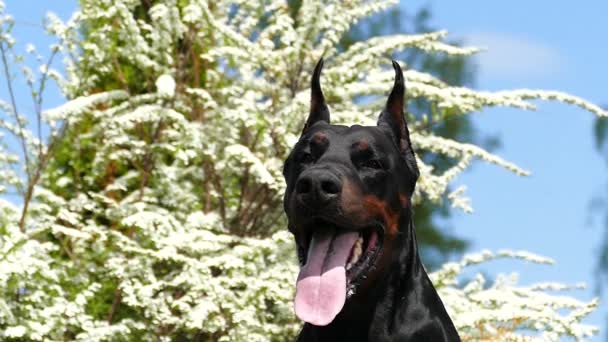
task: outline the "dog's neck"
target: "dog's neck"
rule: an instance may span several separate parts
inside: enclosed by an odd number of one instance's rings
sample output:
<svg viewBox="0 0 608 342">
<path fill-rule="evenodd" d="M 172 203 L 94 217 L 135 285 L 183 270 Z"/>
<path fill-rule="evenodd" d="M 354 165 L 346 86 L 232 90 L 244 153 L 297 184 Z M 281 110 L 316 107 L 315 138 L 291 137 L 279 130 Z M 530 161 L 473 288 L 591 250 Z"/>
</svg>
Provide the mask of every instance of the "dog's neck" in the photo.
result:
<svg viewBox="0 0 608 342">
<path fill-rule="evenodd" d="M 347 301 L 341 313 L 328 326 L 320 327 L 306 323 L 298 340 L 305 341 L 369 341 L 450 340 L 458 340 L 456 331 L 447 314 L 436 291 L 431 283 L 420 259 L 418 252 L 414 228 L 409 210 L 404 211 L 401 220 L 406 226 L 395 239 L 393 251 L 395 255 L 381 277 L 376 279 L 370 288 L 355 295 Z M 441 330 L 434 326 L 427 326 L 429 322 L 449 322 L 448 326 Z M 446 334 L 436 336 L 435 331 L 442 331 Z"/>
</svg>

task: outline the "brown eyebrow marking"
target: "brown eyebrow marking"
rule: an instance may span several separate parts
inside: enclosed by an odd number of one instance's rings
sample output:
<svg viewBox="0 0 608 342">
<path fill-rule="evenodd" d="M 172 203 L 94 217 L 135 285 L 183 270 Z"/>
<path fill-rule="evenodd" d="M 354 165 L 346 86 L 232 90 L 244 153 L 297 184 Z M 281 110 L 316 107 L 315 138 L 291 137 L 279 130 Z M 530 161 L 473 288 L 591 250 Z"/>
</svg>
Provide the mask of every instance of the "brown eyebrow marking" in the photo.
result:
<svg viewBox="0 0 608 342">
<path fill-rule="evenodd" d="M 313 135 L 312 140 L 313 143 L 320 144 L 326 141 L 327 140 L 327 136 L 326 133 L 321 131 L 322 132 L 318 132 Z"/>
<path fill-rule="evenodd" d="M 356 144 L 357 148 L 362 151 L 368 150 L 370 147 L 369 142 L 366 140 L 362 140 L 357 143 Z"/>
<path fill-rule="evenodd" d="M 403 208 L 407 208 L 409 206 L 410 202 L 409 198 L 405 194 L 401 193 L 399 194 L 399 198 Z"/>
</svg>

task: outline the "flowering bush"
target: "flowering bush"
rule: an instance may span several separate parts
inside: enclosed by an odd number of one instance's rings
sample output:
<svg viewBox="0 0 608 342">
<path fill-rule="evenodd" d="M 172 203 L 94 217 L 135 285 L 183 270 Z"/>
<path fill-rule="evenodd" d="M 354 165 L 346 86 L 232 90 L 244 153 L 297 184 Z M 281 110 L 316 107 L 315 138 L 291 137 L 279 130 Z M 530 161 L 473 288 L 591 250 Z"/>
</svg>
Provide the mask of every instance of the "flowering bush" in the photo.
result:
<svg viewBox="0 0 608 342">
<path fill-rule="evenodd" d="M 394 5 L 394 1 L 304 1 L 294 11 L 283 1 L 187 1 L 81 0 L 81 7 L 66 23 L 51 15 L 47 29 L 60 40 L 51 53 L 64 56 L 64 75 L 44 64 L 37 75 L 24 68 L 36 104 L 36 124 L 46 124 L 52 130 L 46 143 L 12 102 L 0 102 L 5 117 L 0 118 L 0 128 L 19 142 L 17 150 L 0 144 L 0 192 L 15 190 L 23 196 L 20 205 L 0 200 L 0 340 L 145 340 L 260 341 L 289 340 L 300 329 L 290 309 L 296 268 L 291 236 L 284 230 L 281 200 L 284 184 L 280 173 L 282 161 L 302 127 L 309 100 L 307 86 L 313 64 L 322 56 L 328 61 L 323 75 L 327 98 L 337 122 L 370 124 L 381 107 L 378 96 L 389 90 L 393 77 L 388 58 L 395 51 L 415 48 L 430 54 L 471 55 L 478 49 L 456 47 L 443 42 L 446 32 L 375 37 L 354 44 L 344 52 L 337 48 L 340 39 L 359 19 Z M 553 341 L 565 335 L 581 339 L 597 330 L 580 322 L 597 304 L 549 294 L 546 290 L 567 288 L 557 284 L 521 287 L 510 277 L 500 277 L 488 285 L 480 274 L 464 285 L 457 279 L 466 265 L 488 261 L 493 255 L 484 253 L 445 266 L 432 276 L 464 339 L 521 340 L 539 336 Z M 428 124 L 495 105 L 533 109 L 532 99 L 548 99 L 574 104 L 600 116 L 608 115 L 602 109 L 574 96 L 557 92 L 534 91 L 480 92 L 452 86 L 430 75 L 411 69 L 406 71 L 409 98 L 426 98 L 438 109 L 416 121 L 410 117 L 413 143 L 417 149 L 444 155 L 459 161 L 455 167 L 441 173 L 419 159 L 421 175 L 415 200 L 447 201 L 468 212 L 472 209 L 462 187 L 446 195 L 449 183 L 477 157 L 523 176 L 528 172 L 476 146 L 436 136 L 424 129 Z M 4 4 L 0 1 L 0 43 L 4 66 L 19 62 L 10 33 L 12 19 L 4 13 Z M 70 101 L 44 113 L 40 108 L 42 91 L 48 78 L 54 78 Z M 504 252 L 497 256 L 520 257 L 530 261 L 547 261 L 528 254 Z M 369 101 L 356 101 L 364 95 Z"/>
</svg>

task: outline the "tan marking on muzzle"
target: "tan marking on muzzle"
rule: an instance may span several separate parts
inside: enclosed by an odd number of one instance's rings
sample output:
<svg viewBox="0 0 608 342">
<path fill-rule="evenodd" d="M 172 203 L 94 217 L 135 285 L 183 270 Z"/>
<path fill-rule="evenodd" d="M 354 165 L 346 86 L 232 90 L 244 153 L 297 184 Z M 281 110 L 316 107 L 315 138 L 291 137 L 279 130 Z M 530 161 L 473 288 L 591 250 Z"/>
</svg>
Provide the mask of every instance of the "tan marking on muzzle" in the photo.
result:
<svg viewBox="0 0 608 342">
<path fill-rule="evenodd" d="M 372 195 L 364 196 L 364 201 L 366 209 L 373 216 L 380 216 L 385 223 L 386 231 L 387 235 L 393 236 L 397 233 L 398 229 L 399 213 L 392 210 L 388 205 L 388 204 L 377 197 Z"/>
<path fill-rule="evenodd" d="M 350 181 L 345 176 L 342 183 L 343 183 L 340 202 L 340 206 L 345 216 L 350 218 L 354 221 L 360 221 L 367 220 L 368 218 L 366 210 L 364 206 L 363 195 L 361 189 Z"/>
<path fill-rule="evenodd" d="M 394 236 L 398 230 L 399 213 L 391 209 L 387 203 L 375 196 L 371 195 L 364 195 L 359 187 L 344 177 L 340 206 L 345 216 L 355 222 L 366 222 L 373 218 L 378 218 L 382 220 L 385 226 L 387 235 Z"/>
</svg>

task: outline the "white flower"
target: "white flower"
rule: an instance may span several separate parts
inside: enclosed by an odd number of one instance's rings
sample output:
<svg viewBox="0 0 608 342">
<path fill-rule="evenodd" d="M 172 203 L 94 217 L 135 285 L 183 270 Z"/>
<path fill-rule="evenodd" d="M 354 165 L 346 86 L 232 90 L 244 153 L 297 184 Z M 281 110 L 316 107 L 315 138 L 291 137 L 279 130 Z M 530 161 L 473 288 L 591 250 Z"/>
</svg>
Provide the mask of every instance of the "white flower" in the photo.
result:
<svg viewBox="0 0 608 342">
<path fill-rule="evenodd" d="M 174 96 L 176 83 L 172 76 L 167 74 L 163 74 L 156 80 L 155 84 L 159 95 L 169 98 Z"/>
<path fill-rule="evenodd" d="M 26 332 L 26 328 L 24 326 L 18 325 L 20 326 L 15 326 L 7 328 L 4 333 L 6 337 L 18 338 L 23 336 Z"/>
<path fill-rule="evenodd" d="M 50 48 L 65 57 L 65 78 L 55 71 L 55 63 L 41 66 L 40 72 L 57 81 L 69 102 L 44 112 L 41 119 L 51 127 L 49 136 L 62 141 L 54 151 L 33 132 L 8 120 L 0 121 L 0 134 L 23 138 L 32 153 L 51 151 L 55 166 L 44 168 L 29 205 L 25 233 L 19 227 L 21 208 L 0 193 L 0 289 L 20 295 L 0 297 L 0 340 L 60 340 L 66 334 L 82 341 L 149 340 L 193 339 L 200 334 L 222 341 L 294 340 L 301 324 L 294 319 L 292 304 L 297 267 L 293 239 L 285 227 L 281 198 L 285 185 L 281 171 L 284 156 L 298 139 L 310 102 L 309 71 L 322 54 L 328 61 L 322 78 L 331 98 L 332 122 L 374 125 L 383 102 L 372 100 L 389 90 L 394 78 L 387 55 L 408 48 L 463 57 L 478 50 L 444 44 L 447 32 L 384 36 L 355 43 L 343 52 L 337 43 L 356 21 L 396 4 L 398 0 L 305 1 L 295 14 L 284 0 L 225 2 L 168 0 L 156 2 L 147 13 L 137 10 L 138 0 L 88 0 L 66 23 L 49 13 L 47 28 L 60 42 Z M 526 252 L 484 251 L 447 264 L 430 275 L 464 340 L 555 340 L 569 336 L 580 340 L 597 332 L 581 321 L 598 306 L 598 300 L 580 301 L 566 293 L 573 287 L 552 283 L 518 285 L 514 275 L 499 276 L 495 280 L 471 274 L 481 264 L 499 258 L 513 258 L 546 265 L 553 261 Z M 427 122 L 412 120 L 412 142 L 416 149 L 447 157 L 458 163 L 444 171 L 419 160 L 420 176 L 415 199 L 449 200 L 453 206 L 469 211 L 473 210 L 462 186 L 448 194 L 453 180 L 477 158 L 523 176 L 527 171 L 475 145 L 444 138 L 420 128 L 455 115 L 477 112 L 489 106 L 508 106 L 533 110 L 535 98 L 574 104 L 600 116 L 608 116 L 604 110 L 577 97 L 557 92 L 530 91 L 482 92 L 448 84 L 409 65 L 405 73 L 409 97 L 437 103 L 437 113 L 428 113 Z M 0 192 L 26 188 L 22 154 L 0 141 Z M 4 0 L 0 0 L 0 39 L 12 52 L 11 19 L 4 14 Z M 94 311 L 109 301 L 121 305 L 113 320 Z M 180 82 L 183 90 L 177 98 L 174 75 L 193 76 Z M 22 76 L 37 85 L 39 74 L 25 68 Z M 13 113 L 12 105 L 0 99 L 0 112 Z M 118 89 L 107 79 L 119 79 L 127 84 Z M 140 93 L 154 82 L 156 89 Z M 364 105 L 355 99 L 369 97 Z"/>
</svg>

